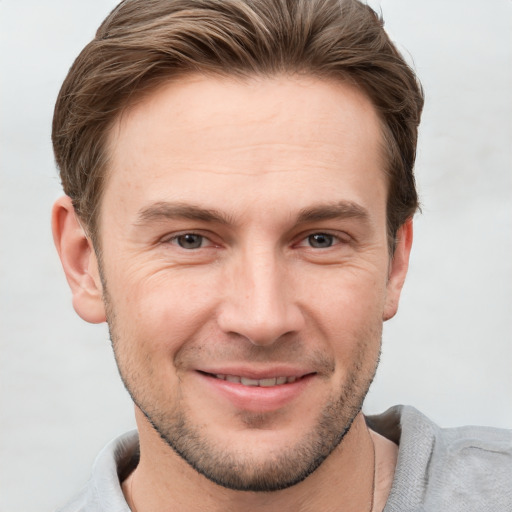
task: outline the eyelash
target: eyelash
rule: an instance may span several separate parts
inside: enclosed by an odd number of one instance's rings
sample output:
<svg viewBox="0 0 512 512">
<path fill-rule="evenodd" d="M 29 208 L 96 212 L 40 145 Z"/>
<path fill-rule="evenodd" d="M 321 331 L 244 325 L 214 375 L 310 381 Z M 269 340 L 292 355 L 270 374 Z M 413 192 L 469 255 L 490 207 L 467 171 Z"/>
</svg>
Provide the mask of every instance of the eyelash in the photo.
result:
<svg viewBox="0 0 512 512">
<path fill-rule="evenodd" d="M 339 244 L 347 244 L 349 241 L 338 235 L 324 231 L 315 231 L 308 234 L 302 235 L 298 243 L 294 244 L 295 247 L 305 246 L 311 249 L 328 249 Z M 191 231 L 189 232 L 184 232 L 176 234 L 167 239 L 163 240 L 163 243 L 175 245 L 187 251 L 191 251 L 205 248 L 216 245 L 209 237 L 203 234 Z M 179 243 L 179 240 L 187 236 L 200 238 L 200 245 L 197 247 L 185 247 Z M 322 237 L 330 239 L 330 244 L 325 247 L 314 247 L 311 243 L 313 237 Z M 203 243 L 208 242 L 206 246 Z"/>
<path fill-rule="evenodd" d="M 300 242 L 296 245 L 302 246 L 303 244 L 307 244 L 307 247 L 313 249 L 328 249 L 339 244 L 347 243 L 347 240 L 344 240 L 341 236 L 328 232 L 321 231 L 317 231 L 309 234 L 301 238 Z M 315 237 L 317 237 L 317 242 L 321 243 L 321 238 L 328 239 L 330 240 L 330 244 L 325 247 L 315 247 L 312 243 Z"/>
<path fill-rule="evenodd" d="M 208 246 L 215 245 L 207 236 L 200 233 L 194 232 L 183 232 L 172 236 L 164 241 L 164 243 L 175 245 L 185 250 L 191 250 L 205 248 L 203 245 L 204 242 L 207 241 L 209 242 Z M 199 247 L 187 248 L 182 246 L 179 242 L 179 240 L 188 236 L 193 237 L 197 237 L 201 239 L 201 244 Z"/>
</svg>

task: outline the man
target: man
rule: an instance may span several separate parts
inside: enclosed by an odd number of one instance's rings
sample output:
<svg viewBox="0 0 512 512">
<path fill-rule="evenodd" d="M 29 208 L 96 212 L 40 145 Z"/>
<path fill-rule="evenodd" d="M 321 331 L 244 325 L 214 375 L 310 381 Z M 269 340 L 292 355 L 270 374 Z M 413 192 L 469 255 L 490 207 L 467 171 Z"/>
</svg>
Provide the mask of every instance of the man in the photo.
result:
<svg viewBox="0 0 512 512">
<path fill-rule="evenodd" d="M 122 2 L 101 25 L 95 38 L 80 54 L 64 83 L 54 112 L 53 143 L 66 196 L 56 202 L 53 213 L 54 236 L 78 314 L 89 323 L 107 321 L 120 374 L 135 404 L 138 432 L 122 436 L 100 454 L 87 489 L 64 510 L 288 510 L 292 511 L 505 510 L 511 506 L 512 435 L 492 429 L 441 430 L 414 409 L 396 407 L 380 417 L 364 417 L 360 410 L 379 361 L 382 323 L 395 315 L 406 274 L 412 241 L 412 218 L 418 205 L 413 175 L 417 130 L 424 98 L 416 78 L 389 40 L 373 10 L 355 1 L 134 0 Z"/>
</svg>

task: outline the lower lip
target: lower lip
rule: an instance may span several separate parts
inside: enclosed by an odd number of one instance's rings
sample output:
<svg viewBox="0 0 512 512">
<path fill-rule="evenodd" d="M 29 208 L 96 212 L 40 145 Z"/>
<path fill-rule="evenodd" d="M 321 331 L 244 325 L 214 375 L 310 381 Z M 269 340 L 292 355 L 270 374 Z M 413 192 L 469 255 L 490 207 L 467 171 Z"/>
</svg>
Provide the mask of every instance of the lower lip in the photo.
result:
<svg viewBox="0 0 512 512">
<path fill-rule="evenodd" d="M 207 374 L 196 372 L 208 387 L 225 398 L 235 407 L 239 409 L 251 412 L 269 412 L 277 410 L 285 406 L 302 394 L 311 383 L 315 375 L 313 374 L 307 375 L 292 383 L 285 384 L 267 387 L 259 386 L 247 386 L 240 383 L 235 383 L 216 378 Z"/>
</svg>

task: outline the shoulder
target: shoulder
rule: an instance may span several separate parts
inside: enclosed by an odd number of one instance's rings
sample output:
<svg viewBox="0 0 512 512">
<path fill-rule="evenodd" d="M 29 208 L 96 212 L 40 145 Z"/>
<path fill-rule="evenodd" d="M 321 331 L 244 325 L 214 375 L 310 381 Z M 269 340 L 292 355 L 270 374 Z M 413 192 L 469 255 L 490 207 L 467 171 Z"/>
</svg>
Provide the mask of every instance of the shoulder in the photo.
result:
<svg viewBox="0 0 512 512">
<path fill-rule="evenodd" d="M 455 499 L 459 508 L 469 510 L 512 510 L 512 431 L 488 427 L 467 426 L 456 428 L 443 428 L 438 431 L 433 449 L 430 463 L 429 476 L 432 499 L 441 503 L 452 503 Z"/>
<path fill-rule="evenodd" d="M 461 511 L 468 512 L 484 510 L 512 510 L 512 431 L 488 427 L 475 427 L 441 428 L 413 407 L 397 406 L 378 416 L 367 417 L 369 426 L 399 445 L 399 455 L 392 490 L 386 511 L 411 510 Z"/>
<path fill-rule="evenodd" d="M 130 431 L 114 439 L 100 452 L 94 464 L 91 476 L 86 486 L 66 505 L 56 512 L 130 512 L 121 488 L 121 482 L 138 462 L 139 446 L 137 431 Z"/>
</svg>

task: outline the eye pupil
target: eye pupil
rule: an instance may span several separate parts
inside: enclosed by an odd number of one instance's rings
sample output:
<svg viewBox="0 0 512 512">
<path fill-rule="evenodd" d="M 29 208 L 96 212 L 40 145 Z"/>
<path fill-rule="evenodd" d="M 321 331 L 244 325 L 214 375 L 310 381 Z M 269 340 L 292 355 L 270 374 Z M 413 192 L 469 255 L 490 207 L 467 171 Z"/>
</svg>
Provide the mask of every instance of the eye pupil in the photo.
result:
<svg viewBox="0 0 512 512">
<path fill-rule="evenodd" d="M 315 233 L 317 234 L 309 235 L 308 239 L 310 246 L 316 248 L 327 248 L 332 246 L 333 242 L 333 236 L 328 234 L 322 233 Z"/>
<path fill-rule="evenodd" d="M 177 242 L 179 246 L 185 249 L 196 249 L 201 247 L 203 239 L 202 235 L 190 234 L 185 234 L 177 237 Z"/>
</svg>

